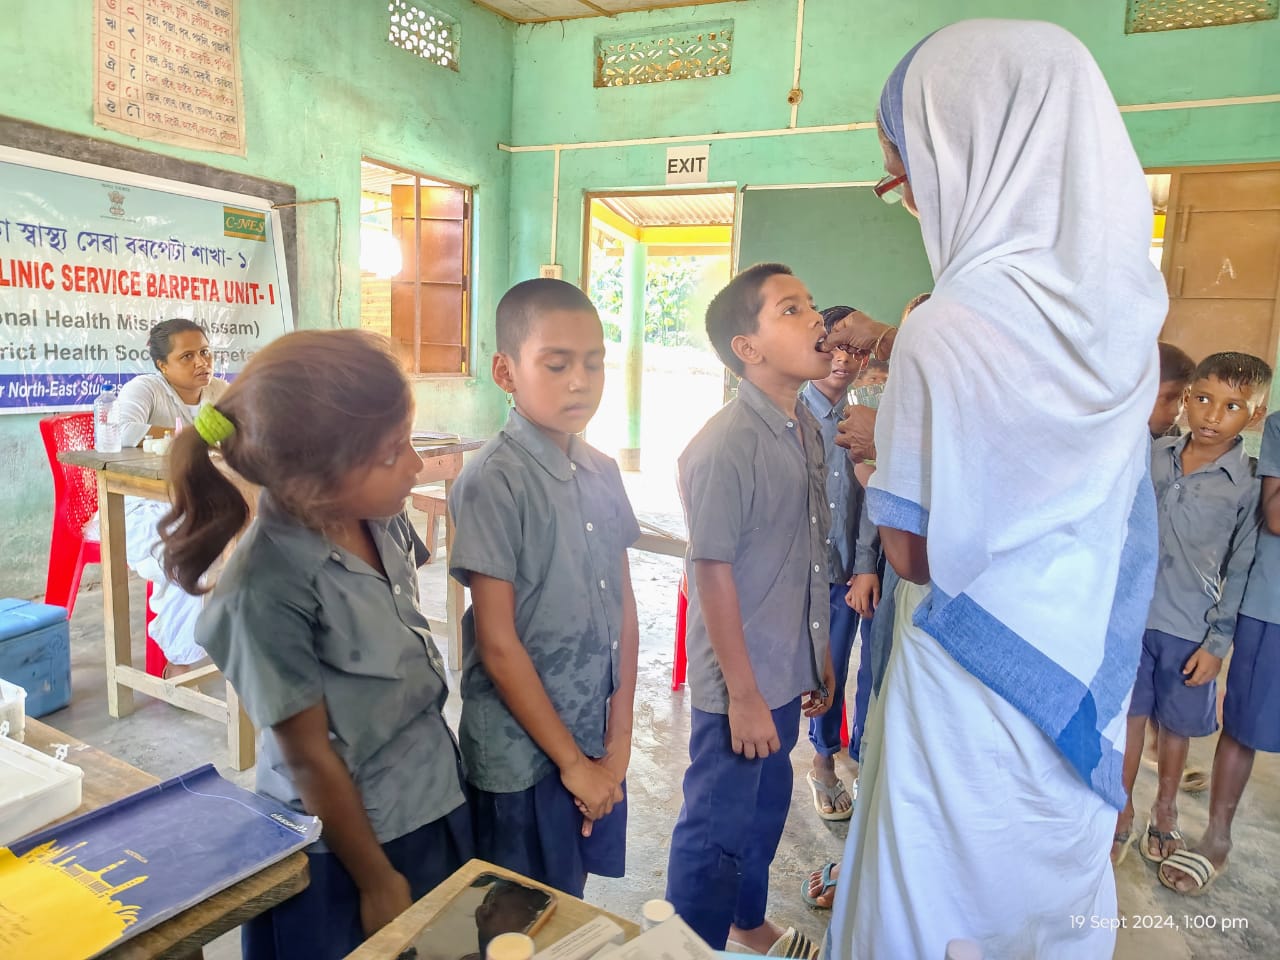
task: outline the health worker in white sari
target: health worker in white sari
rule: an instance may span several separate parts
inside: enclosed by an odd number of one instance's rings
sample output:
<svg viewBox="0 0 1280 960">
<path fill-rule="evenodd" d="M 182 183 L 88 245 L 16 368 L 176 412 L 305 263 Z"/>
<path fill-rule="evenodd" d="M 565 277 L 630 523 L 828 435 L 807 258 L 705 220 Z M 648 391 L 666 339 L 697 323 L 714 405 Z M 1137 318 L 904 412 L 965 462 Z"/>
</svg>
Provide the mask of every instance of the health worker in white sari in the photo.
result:
<svg viewBox="0 0 1280 960">
<path fill-rule="evenodd" d="M 172 319 L 156 324 L 149 333 L 148 348 L 157 372 L 137 376 L 122 387 L 112 410 L 112 420 L 120 425 L 122 447 L 139 446 L 146 437 L 161 437 L 182 427 L 190 427 L 202 403 L 216 403 L 230 384 L 214 376 L 214 359 L 205 331 L 198 323 L 188 319 Z M 166 502 L 129 497 L 125 498 L 126 558 L 130 568 L 152 584 L 151 608 L 156 617 L 147 630 L 170 663 L 165 676 L 177 676 L 206 658 L 205 652 L 194 640 L 195 621 L 203 606 L 203 598 L 189 594 L 165 576 L 160 558 L 162 549 L 158 525 L 171 506 Z"/>
<path fill-rule="evenodd" d="M 1147 419 L 1158 388 L 1156 341 L 1168 304 L 1161 278 L 1148 259 L 1153 214 L 1144 176 L 1108 86 L 1085 46 L 1057 25 L 1023 21 L 977 20 L 953 24 L 924 39 L 895 69 L 882 95 L 879 115 L 887 172 L 876 192 L 899 188 L 918 219 L 935 280 L 933 294 L 896 333 L 888 382 L 875 425 L 875 465 L 867 499 L 888 559 L 900 575 L 893 651 L 867 726 L 857 808 L 850 830 L 827 949 L 838 960 L 940 959 L 952 938 L 975 940 L 989 959 L 1079 960 L 1113 955 L 1116 902 L 1109 853 L 1117 811 L 1126 802 L 1120 775 L 1128 707 L 1157 560 L 1155 506 L 1149 480 Z"/>
</svg>

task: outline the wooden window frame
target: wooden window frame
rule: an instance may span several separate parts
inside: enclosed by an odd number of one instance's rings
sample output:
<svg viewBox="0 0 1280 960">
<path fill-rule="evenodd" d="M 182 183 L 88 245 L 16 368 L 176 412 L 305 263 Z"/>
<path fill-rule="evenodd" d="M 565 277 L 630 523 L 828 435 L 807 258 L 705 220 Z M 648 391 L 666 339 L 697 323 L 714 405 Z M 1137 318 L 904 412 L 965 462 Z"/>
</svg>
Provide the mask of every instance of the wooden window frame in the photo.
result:
<svg viewBox="0 0 1280 960">
<path fill-rule="evenodd" d="M 423 172 L 368 155 L 362 155 L 362 161 L 414 179 L 413 185 L 415 192 L 414 221 L 422 221 L 421 187 L 442 186 L 463 191 L 463 269 L 461 285 L 460 343 L 433 343 L 423 339 L 421 285 L 432 282 L 420 280 L 420 234 L 415 230 L 412 263 L 414 276 L 408 280 L 415 285 L 414 308 L 414 338 L 411 345 L 412 355 L 407 372 L 417 379 L 446 379 L 469 378 L 474 377 L 472 313 L 473 290 L 474 186 Z M 422 351 L 424 346 L 440 346 L 459 349 L 461 354 L 461 369 L 456 371 L 422 370 Z M 407 262 L 401 276 L 409 266 Z"/>
</svg>

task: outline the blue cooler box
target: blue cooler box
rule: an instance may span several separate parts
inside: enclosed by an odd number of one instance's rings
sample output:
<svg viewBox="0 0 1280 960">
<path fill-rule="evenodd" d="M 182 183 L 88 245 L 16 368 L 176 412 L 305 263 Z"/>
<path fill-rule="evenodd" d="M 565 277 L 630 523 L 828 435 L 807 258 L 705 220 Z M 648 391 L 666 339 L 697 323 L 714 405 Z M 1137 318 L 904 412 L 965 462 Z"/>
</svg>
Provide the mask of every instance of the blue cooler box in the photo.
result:
<svg viewBox="0 0 1280 960">
<path fill-rule="evenodd" d="M 0 677 L 21 686 L 27 691 L 26 714 L 38 718 L 66 706 L 71 698 L 69 627 L 66 608 L 16 599 L 0 599 Z"/>
</svg>

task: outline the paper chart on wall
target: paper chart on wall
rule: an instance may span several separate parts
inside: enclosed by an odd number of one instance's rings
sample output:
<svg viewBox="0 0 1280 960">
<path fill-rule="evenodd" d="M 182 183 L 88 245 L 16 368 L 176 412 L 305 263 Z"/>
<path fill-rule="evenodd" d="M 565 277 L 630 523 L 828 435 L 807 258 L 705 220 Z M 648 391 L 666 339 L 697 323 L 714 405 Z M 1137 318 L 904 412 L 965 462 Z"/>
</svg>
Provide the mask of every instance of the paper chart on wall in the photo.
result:
<svg viewBox="0 0 1280 960">
<path fill-rule="evenodd" d="M 94 0 L 95 36 L 94 122 L 102 127 L 162 143 L 240 155 L 245 155 L 243 104 L 238 37 L 238 0 Z"/>
</svg>

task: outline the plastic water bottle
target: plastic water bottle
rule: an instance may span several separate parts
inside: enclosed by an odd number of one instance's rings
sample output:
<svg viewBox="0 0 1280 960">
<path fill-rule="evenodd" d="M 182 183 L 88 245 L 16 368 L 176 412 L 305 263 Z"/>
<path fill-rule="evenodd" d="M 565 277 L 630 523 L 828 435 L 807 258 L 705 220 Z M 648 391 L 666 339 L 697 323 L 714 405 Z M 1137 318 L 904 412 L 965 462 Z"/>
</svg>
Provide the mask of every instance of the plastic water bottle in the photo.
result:
<svg viewBox="0 0 1280 960">
<path fill-rule="evenodd" d="M 100 452 L 121 452 L 121 446 L 119 425 L 110 420 L 116 394 L 113 386 L 109 384 L 103 386 L 101 391 L 93 406 L 94 418 L 94 449 Z"/>
</svg>

